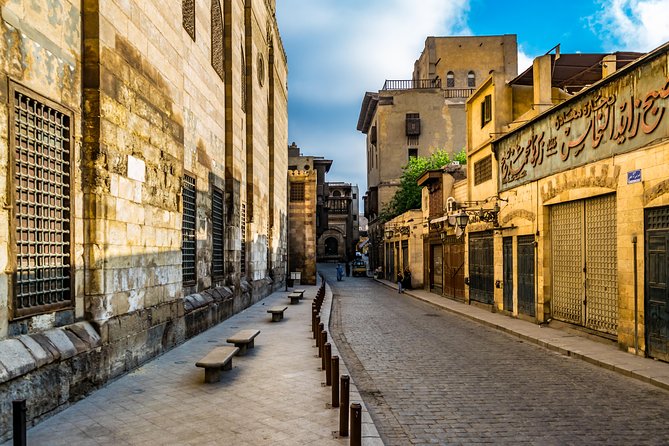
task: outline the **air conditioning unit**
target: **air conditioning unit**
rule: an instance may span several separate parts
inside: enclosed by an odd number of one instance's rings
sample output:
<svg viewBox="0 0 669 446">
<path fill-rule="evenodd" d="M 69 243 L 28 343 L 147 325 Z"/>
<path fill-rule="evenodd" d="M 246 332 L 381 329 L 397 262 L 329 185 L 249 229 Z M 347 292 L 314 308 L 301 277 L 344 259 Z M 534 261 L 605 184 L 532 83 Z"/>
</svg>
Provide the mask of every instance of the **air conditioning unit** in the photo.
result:
<svg viewBox="0 0 669 446">
<path fill-rule="evenodd" d="M 456 160 L 454 161 L 453 162 L 452 160 L 451 165 L 458 166 L 460 165 L 460 162 Z"/>
</svg>

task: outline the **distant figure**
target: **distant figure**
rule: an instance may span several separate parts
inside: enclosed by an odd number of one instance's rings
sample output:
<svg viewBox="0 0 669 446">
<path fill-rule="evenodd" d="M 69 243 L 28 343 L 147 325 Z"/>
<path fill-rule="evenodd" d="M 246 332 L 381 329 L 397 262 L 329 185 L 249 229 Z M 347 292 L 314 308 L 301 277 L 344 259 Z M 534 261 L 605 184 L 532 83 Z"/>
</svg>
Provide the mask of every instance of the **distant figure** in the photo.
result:
<svg viewBox="0 0 669 446">
<path fill-rule="evenodd" d="M 346 277 L 350 277 L 351 267 L 349 262 L 346 262 L 345 267 Z"/>
<path fill-rule="evenodd" d="M 399 293 L 403 293 L 403 282 L 404 278 L 401 272 L 398 272 L 397 276 L 398 292 Z"/>
<path fill-rule="evenodd" d="M 403 289 L 411 289 L 411 273 L 408 267 L 404 271 L 404 278 L 403 285 Z"/>
<path fill-rule="evenodd" d="M 341 281 L 343 276 L 344 272 L 342 265 L 340 263 L 338 264 L 337 265 L 336 271 L 337 275 L 337 281 Z"/>
</svg>

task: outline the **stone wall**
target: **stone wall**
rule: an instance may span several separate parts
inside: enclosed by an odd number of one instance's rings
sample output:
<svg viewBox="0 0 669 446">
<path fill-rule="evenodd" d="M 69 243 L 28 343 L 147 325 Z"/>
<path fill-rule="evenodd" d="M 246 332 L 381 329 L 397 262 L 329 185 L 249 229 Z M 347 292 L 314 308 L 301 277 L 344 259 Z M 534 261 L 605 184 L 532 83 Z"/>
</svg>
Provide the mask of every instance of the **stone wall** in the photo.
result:
<svg viewBox="0 0 669 446">
<path fill-rule="evenodd" d="M 284 284 L 287 254 L 287 66 L 271 0 L 195 0 L 193 10 L 183 11 L 184 2 L 103 0 L 28 2 L 1 1 L 3 34 L 0 73 L 0 122 L 7 131 L 0 132 L 0 196 L 12 203 L 9 173 L 12 162 L 11 111 L 14 87 L 71 115 L 71 222 L 72 303 L 19 315 L 13 305 L 12 271 L 16 268 L 13 214 L 6 207 L 0 211 L 0 264 L 6 272 L 0 275 L 0 393 L 28 399 L 29 418 L 36 421 L 62 408 L 96 388 L 251 305 Z M 195 178 L 195 281 L 185 283 L 182 276 L 183 176 Z M 10 409 L 0 406 L 0 439 L 8 437 Z M 214 249 L 222 249 L 224 274 L 213 273 Z M 213 191 L 224 194 L 222 215 L 214 215 Z M 213 223 L 221 217 L 223 224 L 222 244 L 214 243 Z M 74 344 L 74 350 L 42 337 L 44 332 Z"/>
</svg>

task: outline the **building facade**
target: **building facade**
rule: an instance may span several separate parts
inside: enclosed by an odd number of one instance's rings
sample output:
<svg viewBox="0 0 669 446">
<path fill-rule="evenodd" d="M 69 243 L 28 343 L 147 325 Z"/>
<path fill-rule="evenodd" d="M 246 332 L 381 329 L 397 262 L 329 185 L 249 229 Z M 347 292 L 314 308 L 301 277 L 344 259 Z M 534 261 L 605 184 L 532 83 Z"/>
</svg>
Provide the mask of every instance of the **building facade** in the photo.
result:
<svg viewBox="0 0 669 446">
<path fill-rule="evenodd" d="M 328 182 L 325 189 L 328 194 L 325 198 L 327 211 L 327 229 L 318 237 L 318 262 L 348 262 L 354 258 L 359 238 L 359 193 L 357 185 L 340 182 Z"/>
<path fill-rule="evenodd" d="M 0 439 L 7 437 L 11 424 L 11 400 L 19 397 L 41 402 L 29 406 L 28 419 L 39 419 L 258 300 L 280 286 L 286 271 L 287 243 L 286 173 L 287 169 L 287 65 L 275 17 L 275 1 L 256 0 L 127 1 L 63 0 L 55 2 L 8 2 L 2 5 L 3 49 L 1 119 L 4 124 L 0 194 L 6 203 L 2 211 L 0 297 L 0 393 L 7 396 L 0 403 Z"/>
<path fill-rule="evenodd" d="M 465 101 L 491 70 L 500 73 L 510 79 L 517 74 L 517 47 L 515 35 L 496 36 L 440 37 L 428 37 L 421 55 L 415 63 L 411 80 L 387 80 L 380 92 L 366 92 L 362 102 L 357 129 L 366 135 L 367 171 L 368 190 L 365 195 L 365 215 L 369 219 L 371 248 L 370 262 L 372 267 L 382 265 L 383 245 L 375 234 L 383 229 L 377 230 L 378 216 L 397 191 L 402 171 L 411 156 L 429 156 L 435 151 L 441 149 L 454 155 L 466 146 L 466 124 Z"/>
<path fill-rule="evenodd" d="M 669 290 L 667 286 L 669 216 L 669 128 L 667 110 L 669 106 L 669 43 L 606 76 L 601 80 L 493 142 L 493 150 L 499 166 L 497 189 L 508 202 L 499 215 L 500 225 L 509 229 L 495 235 L 495 261 L 513 266 L 513 273 L 506 274 L 507 266 L 497 278 L 509 292 L 512 304 L 539 321 L 558 320 L 617 341 L 621 348 L 665 361 L 669 360 Z"/>
<path fill-rule="evenodd" d="M 289 155 L 288 161 L 289 177 L 289 269 L 290 273 L 299 273 L 301 283 L 316 285 L 317 240 L 327 229 L 328 220 L 327 197 L 327 184 L 324 177 L 331 167 L 332 160 L 327 160 L 322 157 L 304 156 L 294 142 L 288 147 Z"/>
</svg>

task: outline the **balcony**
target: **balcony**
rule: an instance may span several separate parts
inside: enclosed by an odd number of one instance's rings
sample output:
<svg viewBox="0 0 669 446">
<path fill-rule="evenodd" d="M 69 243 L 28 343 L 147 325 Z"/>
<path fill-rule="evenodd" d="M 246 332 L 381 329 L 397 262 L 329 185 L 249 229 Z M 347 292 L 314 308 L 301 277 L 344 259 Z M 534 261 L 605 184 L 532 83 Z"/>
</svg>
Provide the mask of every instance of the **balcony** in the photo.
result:
<svg viewBox="0 0 669 446">
<path fill-rule="evenodd" d="M 441 88 L 441 79 L 418 79 L 416 80 L 386 80 L 383 87 L 383 91 L 398 90 L 425 89 Z"/>
</svg>

